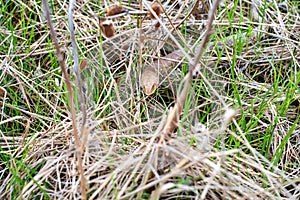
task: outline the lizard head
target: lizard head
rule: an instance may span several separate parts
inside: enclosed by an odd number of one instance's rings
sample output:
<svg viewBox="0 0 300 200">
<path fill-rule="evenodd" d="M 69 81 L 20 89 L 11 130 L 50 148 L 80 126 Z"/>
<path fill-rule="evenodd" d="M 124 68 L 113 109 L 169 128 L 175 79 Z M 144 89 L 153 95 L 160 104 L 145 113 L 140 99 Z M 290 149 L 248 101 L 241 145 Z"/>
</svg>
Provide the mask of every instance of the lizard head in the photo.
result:
<svg viewBox="0 0 300 200">
<path fill-rule="evenodd" d="M 148 95 L 149 95 L 153 94 L 156 90 L 159 84 L 159 76 L 157 72 L 156 73 L 154 69 L 150 69 L 148 66 L 142 73 L 141 81 L 141 85 L 145 94 Z"/>
</svg>

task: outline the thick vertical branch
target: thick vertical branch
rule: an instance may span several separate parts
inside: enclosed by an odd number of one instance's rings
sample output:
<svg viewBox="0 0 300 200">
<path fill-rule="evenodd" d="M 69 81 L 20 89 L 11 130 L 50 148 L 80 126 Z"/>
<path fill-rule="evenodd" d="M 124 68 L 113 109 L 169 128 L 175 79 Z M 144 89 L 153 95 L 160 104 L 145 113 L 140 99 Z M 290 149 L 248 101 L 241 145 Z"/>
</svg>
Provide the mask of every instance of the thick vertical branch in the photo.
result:
<svg viewBox="0 0 300 200">
<path fill-rule="evenodd" d="M 217 8 L 220 0 L 215 0 L 213 5 L 209 13 L 208 23 L 207 26 L 207 30 L 204 36 L 203 41 L 199 47 L 195 58 L 193 63 L 190 65 L 188 74 L 185 76 L 184 80 L 185 80 L 183 89 L 182 90 L 177 99 L 177 101 L 173 108 L 170 109 L 166 122 L 162 131 L 165 136 L 169 136 L 175 129 L 178 126 L 179 116 L 182 111 L 189 90 L 191 86 L 193 76 L 193 72 L 203 53 L 205 49 L 205 47 L 209 40 L 210 36 L 212 32 L 212 25 Z"/>
<path fill-rule="evenodd" d="M 80 143 L 78 134 L 77 130 L 76 119 L 76 114 L 73 95 L 72 87 L 71 82 L 69 76 L 67 72 L 66 65 L 64 60 L 63 55 L 60 49 L 55 30 L 51 20 L 50 14 L 50 10 L 49 5 L 47 0 L 42 0 L 43 5 L 45 14 L 45 17 L 47 21 L 47 25 L 50 31 L 50 35 L 55 47 L 57 59 L 61 68 L 65 82 L 66 84 L 69 97 L 68 99 L 69 101 L 71 113 L 71 117 L 73 130 L 73 134 L 75 139 L 76 153 L 76 155 L 78 162 L 77 168 L 81 176 L 82 199 L 86 199 L 85 181 L 83 168 L 82 165 L 82 154 L 80 150 Z"/>
</svg>

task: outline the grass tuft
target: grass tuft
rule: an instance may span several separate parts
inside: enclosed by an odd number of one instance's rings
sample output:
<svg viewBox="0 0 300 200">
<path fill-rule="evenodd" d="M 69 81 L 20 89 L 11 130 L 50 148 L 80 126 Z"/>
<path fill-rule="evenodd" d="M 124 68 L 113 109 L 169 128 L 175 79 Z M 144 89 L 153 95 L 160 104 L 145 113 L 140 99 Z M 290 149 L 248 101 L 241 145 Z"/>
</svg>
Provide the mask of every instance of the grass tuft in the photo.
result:
<svg viewBox="0 0 300 200">
<path fill-rule="evenodd" d="M 41 1 L 0 0 L 0 195 L 0 199 L 237 199 L 299 199 L 300 135 L 299 115 L 300 111 L 300 42 L 299 1 L 258 0 L 254 1 L 223 0 L 218 8 L 213 25 L 213 32 L 201 60 L 198 64 L 184 105 L 174 132 L 167 139 L 164 132 L 167 114 L 171 114 L 180 90 L 182 81 L 194 59 L 205 33 L 212 1 L 208 0 L 194 1 L 162 1 L 164 12 L 159 20 L 146 16 L 150 4 L 145 1 L 86 1 L 77 1 L 74 8 L 73 20 L 79 63 L 85 59 L 88 65 L 76 76 L 73 67 L 74 58 L 67 16 L 69 5 L 64 1 L 50 1 L 51 17 L 71 82 L 76 113 L 73 123 L 71 113 L 69 93 L 44 16 Z M 145 95 L 140 86 L 140 79 L 143 68 L 140 63 L 149 64 L 179 48 L 186 57 L 170 70 L 156 92 L 150 96 Z M 100 33 L 99 22 L 105 15 L 105 11 L 114 4 L 121 5 L 130 13 L 111 19 L 115 29 L 115 36 L 109 39 Z M 82 100 L 79 96 L 82 89 L 85 103 L 86 114 L 82 112 Z M 73 132 L 81 133 L 76 141 Z M 79 75 L 83 85 L 77 85 Z M 82 161 L 80 171 L 78 161 Z M 74 123 L 78 126 L 75 130 Z"/>
</svg>

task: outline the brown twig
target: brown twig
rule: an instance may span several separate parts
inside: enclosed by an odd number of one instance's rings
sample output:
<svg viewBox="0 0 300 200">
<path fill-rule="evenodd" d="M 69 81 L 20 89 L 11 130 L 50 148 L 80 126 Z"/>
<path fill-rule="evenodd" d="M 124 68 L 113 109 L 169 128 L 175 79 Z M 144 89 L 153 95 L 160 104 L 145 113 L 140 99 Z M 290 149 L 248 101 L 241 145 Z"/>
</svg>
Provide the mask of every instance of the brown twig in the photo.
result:
<svg viewBox="0 0 300 200">
<path fill-rule="evenodd" d="M 85 126 L 87 114 L 86 111 L 86 105 L 85 100 L 82 89 L 83 88 L 82 84 L 82 80 L 79 71 L 79 62 L 77 48 L 75 34 L 74 32 L 73 15 L 75 1 L 71 0 L 69 4 L 68 19 L 69 23 L 69 27 L 72 45 L 73 58 L 74 62 L 74 69 L 77 81 L 78 91 L 79 93 L 80 107 L 82 115 L 82 123 L 80 136 L 83 138 L 87 138 L 88 130 L 87 132 Z M 83 140 L 81 144 L 80 145 L 78 140 L 76 147 L 77 148 L 76 153 L 77 158 L 78 162 L 78 168 L 80 175 L 81 182 L 80 180 L 80 182 L 82 199 L 86 199 L 86 181 L 82 164 L 82 155 L 86 140 Z"/>
<path fill-rule="evenodd" d="M 57 59 L 61 68 L 65 82 L 66 84 L 69 97 L 68 99 L 69 101 L 71 113 L 71 118 L 72 122 L 73 132 L 75 140 L 76 151 L 76 155 L 78 162 L 78 172 L 79 170 L 81 176 L 81 180 L 82 198 L 86 199 L 85 181 L 83 168 L 82 165 L 82 155 L 80 149 L 80 143 L 78 134 L 77 129 L 76 118 L 76 114 L 73 96 L 73 94 L 71 82 L 66 68 L 67 68 L 65 63 L 61 49 L 60 49 L 55 30 L 51 20 L 50 14 L 50 10 L 49 5 L 47 0 L 42 0 L 43 5 L 45 14 L 45 17 L 47 21 L 47 25 L 50 31 L 50 35 L 55 47 Z"/>
<path fill-rule="evenodd" d="M 215 1 L 209 14 L 208 22 L 207 26 L 207 30 L 203 39 L 203 41 L 200 46 L 197 53 L 193 63 L 190 67 L 188 74 L 184 77 L 185 81 L 184 86 L 180 94 L 174 107 L 169 110 L 169 113 L 167 119 L 165 123 L 162 131 L 163 135 L 163 137 L 169 137 L 174 130 L 178 126 L 179 116 L 182 111 L 189 89 L 190 89 L 193 76 L 193 72 L 203 53 L 206 45 L 209 40 L 210 36 L 212 33 L 212 21 L 213 23 L 215 13 L 220 0 L 215 0 Z"/>
</svg>

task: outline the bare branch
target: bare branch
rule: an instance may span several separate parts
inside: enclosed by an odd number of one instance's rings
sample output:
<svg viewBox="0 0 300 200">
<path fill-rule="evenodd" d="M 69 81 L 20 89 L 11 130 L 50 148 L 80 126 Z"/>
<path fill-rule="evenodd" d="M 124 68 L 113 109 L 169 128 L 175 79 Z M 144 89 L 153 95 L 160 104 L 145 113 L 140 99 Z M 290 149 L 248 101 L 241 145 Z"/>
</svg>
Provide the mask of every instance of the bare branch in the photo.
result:
<svg viewBox="0 0 300 200">
<path fill-rule="evenodd" d="M 188 74 L 186 75 L 184 80 L 185 80 L 184 86 L 181 93 L 180 94 L 175 105 L 169 112 L 166 122 L 162 131 L 164 136 L 166 137 L 170 136 L 170 135 L 178 125 L 179 117 L 186 99 L 188 92 L 191 86 L 193 76 L 193 72 L 203 53 L 206 45 L 209 40 L 210 36 L 212 32 L 212 24 L 216 10 L 219 3 L 219 0 L 215 0 L 211 10 L 209 14 L 208 22 L 207 26 L 207 30 L 204 37 L 203 41 L 200 46 L 197 53 L 193 63 L 190 67 Z"/>
<path fill-rule="evenodd" d="M 77 166 L 81 176 L 81 177 L 82 199 L 86 199 L 86 196 L 84 172 L 82 166 L 82 154 L 80 150 L 80 145 L 76 122 L 76 114 L 73 94 L 71 82 L 66 68 L 67 68 L 65 63 L 61 49 L 60 49 L 55 30 L 51 20 L 50 14 L 50 10 L 49 5 L 47 0 L 43 0 L 42 2 L 44 7 L 45 17 L 47 21 L 48 28 L 50 29 L 50 35 L 55 47 L 57 59 L 61 68 L 63 75 L 66 84 L 69 97 L 68 99 L 69 101 L 71 112 L 71 117 L 73 130 L 73 134 L 75 139 L 76 152 L 76 156 L 78 161 L 78 165 Z M 78 60 L 77 62 L 77 72 L 78 70 Z"/>
<path fill-rule="evenodd" d="M 82 80 L 79 71 L 79 61 L 77 47 L 75 35 L 74 31 L 73 16 L 74 7 L 75 1 L 73 0 L 71 0 L 69 5 L 68 16 L 69 27 L 71 39 L 72 46 L 72 50 L 74 63 L 74 69 L 77 81 L 77 86 L 79 94 L 80 106 L 81 112 L 83 116 L 81 131 L 81 134 L 84 126 L 85 126 L 86 120 L 86 105 L 84 95 L 82 89 Z"/>
</svg>

